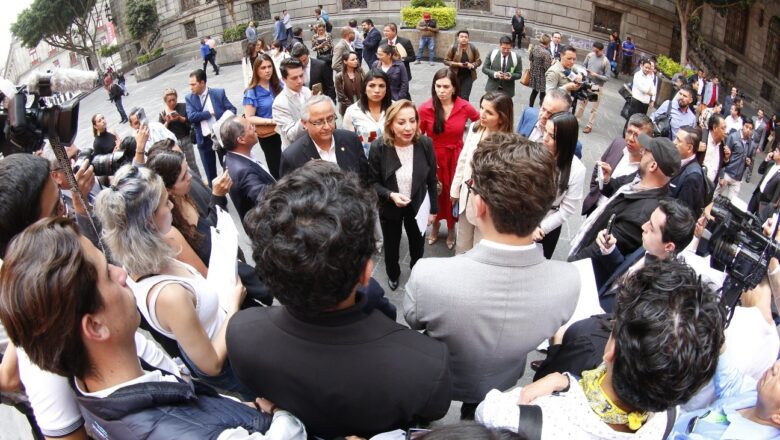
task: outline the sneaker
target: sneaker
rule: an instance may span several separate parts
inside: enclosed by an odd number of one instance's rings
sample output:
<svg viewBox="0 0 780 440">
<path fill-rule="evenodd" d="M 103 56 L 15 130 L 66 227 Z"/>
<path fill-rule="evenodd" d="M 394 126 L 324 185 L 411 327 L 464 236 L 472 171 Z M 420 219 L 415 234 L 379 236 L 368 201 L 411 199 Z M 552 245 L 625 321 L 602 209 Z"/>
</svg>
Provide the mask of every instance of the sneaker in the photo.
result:
<svg viewBox="0 0 780 440">
<path fill-rule="evenodd" d="M 436 64 L 433 62 L 428 63 L 431 65 L 429 66 L 433 66 Z"/>
<path fill-rule="evenodd" d="M 399 284 L 399 281 L 397 280 L 388 280 L 388 285 L 391 290 L 394 291 L 398 288 Z"/>
<path fill-rule="evenodd" d="M 417 60 L 414 64 L 418 65 L 422 63 L 421 62 L 420 60 Z"/>
</svg>

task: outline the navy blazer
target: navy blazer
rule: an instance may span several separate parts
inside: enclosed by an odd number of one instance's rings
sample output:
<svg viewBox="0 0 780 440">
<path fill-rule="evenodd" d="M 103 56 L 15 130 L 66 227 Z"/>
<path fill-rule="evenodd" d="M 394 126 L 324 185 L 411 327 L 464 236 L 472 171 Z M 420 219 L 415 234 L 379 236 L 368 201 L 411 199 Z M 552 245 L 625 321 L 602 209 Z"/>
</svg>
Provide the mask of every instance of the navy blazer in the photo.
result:
<svg viewBox="0 0 780 440">
<path fill-rule="evenodd" d="M 516 132 L 528 138 L 531 134 L 539 119 L 539 109 L 534 107 L 527 107 L 524 111 L 517 125 Z M 582 157 L 582 144 L 578 139 L 575 150 L 575 154 L 580 160 Z"/>
<path fill-rule="evenodd" d="M 310 71 L 310 82 L 306 85 L 311 89 L 313 85 L 318 83 L 322 84 L 323 94 L 335 101 L 336 99 L 336 95 L 333 78 L 332 70 L 324 61 L 309 57 Z"/>
<path fill-rule="evenodd" d="M 368 162 L 358 136 L 353 132 L 337 128 L 333 133 L 335 143 L 337 164 L 342 170 L 355 172 L 364 183 L 368 183 Z M 296 169 L 301 167 L 311 160 L 320 160 L 321 158 L 313 141 L 308 133 L 297 140 L 282 152 L 280 164 L 280 178 Z"/>
<path fill-rule="evenodd" d="M 243 222 L 245 216 L 256 204 L 266 189 L 275 183 L 275 179 L 258 164 L 254 160 L 233 152 L 228 152 L 225 158 L 225 165 L 233 183 L 230 190 L 230 196 L 237 210 L 239 217 Z"/>
<path fill-rule="evenodd" d="M 370 31 L 366 35 L 363 41 L 363 56 L 370 70 L 377 58 L 376 55 L 377 50 L 382 39 L 382 35 L 376 27 L 372 27 Z"/>
<path fill-rule="evenodd" d="M 413 170 L 411 194 L 411 203 L 404 208 L 398 208 L 390 198 L 390 193 L 399 191 L 395 173 L 401 166 L 400 160 L 394 148 L 386 145 L 383 138 L 376 139 L 371 145 L 369 155 L 369 163 L 370 181 L 378 194 L 380 217 L 392 220 L 399 220 L 403 217 L 405 209 L 411 208 L 414 216 L 422 204 L 427 193 L 430 200 L 430 214 L 438 214 L 437 173 L 436 159 L 431 138 L 422 135 L 414 145 Z"/>
<path fill-rule="evenodd" d="M 609 313 L 613 312 L 615 300 L 615 293 L 612 288 L 618 280 L 640 259 L 645 256 L 646 252 L 645 247 L 641 246 L 626 257 L 620 253 L 617 249 L 607 256 L 604 256 L 606 260 L 599 263 L 607 263 L 602 266 L 595 261 L 599 258 L 593 260 L 594 271 L 597 281 L 599 299 L 602 309 Z M 603 271 L 608 268 L 610 271 Z M 603 281 L 599 284 L 602 279 Z"/>
<path fill-rule="evenodd" d="M 200 100 L 199 96 L 189 93 L 185 98 L 187 117 L 190 123 L 194 126 L 196 134 L 196 143 L 199 145 L 203 144 L 203 136 L 200 125 L 201 121 L 211 119 L 211 114 L 203 110 L 203 105 Z M 229 110 L 237 114 L 236 108 L 227 98 L 224 89 L 208 87 L 208 92 L 214 112 L 216 120 L 219 120 L 223 115 L 225 111 Z"/>
</svg>

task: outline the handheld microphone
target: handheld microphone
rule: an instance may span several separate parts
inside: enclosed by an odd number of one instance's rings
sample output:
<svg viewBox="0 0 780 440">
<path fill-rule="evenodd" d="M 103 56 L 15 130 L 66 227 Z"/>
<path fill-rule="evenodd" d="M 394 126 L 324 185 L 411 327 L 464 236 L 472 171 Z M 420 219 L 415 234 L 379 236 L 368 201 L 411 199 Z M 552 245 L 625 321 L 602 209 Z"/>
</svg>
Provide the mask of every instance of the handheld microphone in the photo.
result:
<svg viewBox="0 0 780 440">
<path fill-rule="evenodd" d="M 97 72 L 76 69 L 60 68 L 50 73 L 44 72 L 33 72 L 27 83 L 27 88 L 30 93 L 36 93 L 42 96 L 49 96 L 53 93 L 79 92 L 92 89 L 95 85 L 98 79 Z"/>
</svg>

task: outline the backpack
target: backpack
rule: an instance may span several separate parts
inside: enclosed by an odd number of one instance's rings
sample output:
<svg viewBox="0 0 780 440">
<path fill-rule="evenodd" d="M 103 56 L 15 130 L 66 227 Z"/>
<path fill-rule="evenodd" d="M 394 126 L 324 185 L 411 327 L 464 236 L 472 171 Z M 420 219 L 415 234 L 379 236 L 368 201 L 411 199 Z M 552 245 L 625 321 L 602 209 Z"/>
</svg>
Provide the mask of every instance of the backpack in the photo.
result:
<svg viewBox="0 0 780 440">
<path fill-rule="evenodd" d="M 518 66 L 518 62 L 516 53 L 512 50 L 510 53 L 513 65 L 513 69 L 516 69 Z M 491 53 L 491 54 L 489 58 L 492 64 L 492 62 L 495 58 L 499 51 L 499 49 L 494 49 Z"/>
<path fill-rule="evenodd" d="M 672 99 L 669 99 L 664 113 L 659 115 L 653 120 L 654 124 L 654 137 L 662 137 L 666 138 L 671 139 L 671 111 Z"/>
</svg>

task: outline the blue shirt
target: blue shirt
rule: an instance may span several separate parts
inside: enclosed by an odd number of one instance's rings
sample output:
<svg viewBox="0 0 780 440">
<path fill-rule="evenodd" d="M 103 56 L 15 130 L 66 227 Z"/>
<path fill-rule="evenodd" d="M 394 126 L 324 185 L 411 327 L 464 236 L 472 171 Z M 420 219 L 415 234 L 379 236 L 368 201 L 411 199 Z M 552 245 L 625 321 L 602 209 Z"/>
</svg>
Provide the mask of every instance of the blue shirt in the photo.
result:
<svg viewBox="0 0 780 440">
<path fill-rule="evenodd" d="M 209 55 L 211 48 L 205 43 L 200 46 L 200 50 L 201 54 L 204 59 Z"/>
<path fill-rule="evenodd" d="M 729 439 L 760 440 L 780 438 L 780 430 L 773 427 L 756 423 L 743 417 L 738 411 L 742 409 L 752 407 L 757 404 L 757 382 L 749 376 L 745 376 L 731 364 L 726 355 L 719 358 L 714 381 L 717 399 L 711 406 L 705 409 L 685 414 L 679 417 L 668 440 Z M 701 416 L 690 434 L 688 430 L 693 418 Z M 705 416 L 709 411 L 709 417 Z"/>
<path fill-rule="evenodd" d="M 697 126 L 697 116 L 690 105 L 684 113 L 680 110 L 678 101 L 673 99 L 671 103 L 670 114 L 671 112 L 670 125 L 670 139 L 674 140 L 680 127 L 686 126 L 695 127 Z M 659 117 L 666 113 L 669 102 L 668 100 L 662 103 L 651 116 L 654 122 Z"/>
<path fill-rule="evenodd" d="M 255 115 L 264 118 L 272 118 L 272 107 L 274 99 L 273 93 L 259 85 L 258 85 L 253 88 L 246 91 L 243 100 L 243 105 L 252 105 L 255 109 Z"/>
<path fill-rule="evenodd" d="M 275 22 L 274 31 L 274 39 L 278 41 L 286 41 L 287 38 L 286 33 L 286 29 L 282 21 L 280 20 Z"/>
<path fill-rule="evenodd" d="M 625 57 L 632 57 L 634 53 L 635 47 L 634 43 L 629 41 L 625 41 L 622 45 L 622 50 L 624 58 Z"/>
</svg>

